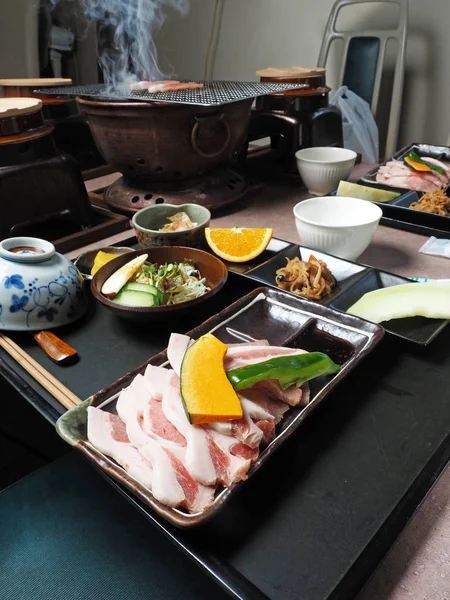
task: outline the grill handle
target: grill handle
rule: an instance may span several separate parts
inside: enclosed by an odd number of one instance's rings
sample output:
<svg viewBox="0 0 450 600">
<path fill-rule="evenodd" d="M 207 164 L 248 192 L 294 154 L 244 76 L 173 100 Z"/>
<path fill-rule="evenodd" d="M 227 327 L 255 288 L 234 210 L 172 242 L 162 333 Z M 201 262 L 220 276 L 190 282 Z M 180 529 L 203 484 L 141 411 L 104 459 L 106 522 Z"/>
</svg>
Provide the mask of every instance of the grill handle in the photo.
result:
<svg viewBox="0 0 450 600">
<path fill-rule="evenodd" d="M 224 118 L 224 113 L 218 113 L 218 114 L 206 116 L 196 116 L 191 135 L 191 143 L 196 152 L 203 158 L 214 158 L 220 155 L 229 144 L 231 137 L 231 132 L 228 122 Z M 204 139 L 212 139 L 216 134 L 219 123 L 223 126 L 226 134 L 225 139 L 222 145 L 218 150 L 211 152 L 205 152 L 199 148 L 198 141 Z"/>
</svg>

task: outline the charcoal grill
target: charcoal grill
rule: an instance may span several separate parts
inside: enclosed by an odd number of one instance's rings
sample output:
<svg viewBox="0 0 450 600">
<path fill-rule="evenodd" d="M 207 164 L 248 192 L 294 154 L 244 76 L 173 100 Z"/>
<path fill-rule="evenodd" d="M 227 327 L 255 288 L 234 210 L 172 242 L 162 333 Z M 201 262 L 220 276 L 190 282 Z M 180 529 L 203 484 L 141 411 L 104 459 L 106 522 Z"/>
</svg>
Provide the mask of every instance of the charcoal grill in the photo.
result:
<svg viewBox="0 0 450 600">
<path fill-rule="evenodd" d="M 214 107 L 270 94 L 293 90 L 301 90 L 309 87 L 305 84 L 219 81 L 206 81 L 203 88 L 158 92 L 151 93 L 146 90 L 131 90 L 126 86 L 113 87 L 103 84 L 80 86 L 72 86 L 40 89 L 36 91 L 42 96 L 80 97 L 94 100 L 160 102 L 192 105 Z"/>
</svg>

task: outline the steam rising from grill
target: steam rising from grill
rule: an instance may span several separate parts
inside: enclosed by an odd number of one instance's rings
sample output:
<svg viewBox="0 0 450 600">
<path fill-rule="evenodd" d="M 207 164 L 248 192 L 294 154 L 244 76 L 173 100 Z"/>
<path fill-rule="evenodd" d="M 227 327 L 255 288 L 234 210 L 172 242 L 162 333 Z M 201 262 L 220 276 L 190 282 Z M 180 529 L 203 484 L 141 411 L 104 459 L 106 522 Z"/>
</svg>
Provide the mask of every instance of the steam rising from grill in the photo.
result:
<svg viewBox="0 0 450 600">
<path fill-rule="evenodd" d="M 163 75 L 158 66 L 157 53 L 155 42 L 155 37 L 162 26 L 167 14 L 167 10 L 174 10 L 182 14 L 187 14 L 189 7 L 189 0 L 66 0 L 66 6 L 72 6 L 72 14 L 77 14 L 77 20 L 81 22 L 92 21 L 98 24 L 99 42 L 99 62 L 104 74 L 105 82 L 115 87 L 122 84 L 138 80 L 148 80 L 161 79 Z M 55 6 L 60 0 L 51 0 Z"/>
</svg>

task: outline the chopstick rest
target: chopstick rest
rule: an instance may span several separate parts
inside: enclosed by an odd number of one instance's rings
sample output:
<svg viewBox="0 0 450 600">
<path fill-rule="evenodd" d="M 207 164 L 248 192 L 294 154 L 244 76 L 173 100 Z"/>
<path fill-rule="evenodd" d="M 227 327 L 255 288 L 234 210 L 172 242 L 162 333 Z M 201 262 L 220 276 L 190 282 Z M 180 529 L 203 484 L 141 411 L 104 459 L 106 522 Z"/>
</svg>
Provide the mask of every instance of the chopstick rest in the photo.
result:
<svg viewBox="0 0 450 600">
<path fill-rule="evenodd" d="M 42 331 L 32 334 L 35 340 L 47 356 L 56 363 L 61 365 L 70 364 L 77 361 L 79 358 L 76 350 L 68 344 L 49 331 Z"/>
</svg>

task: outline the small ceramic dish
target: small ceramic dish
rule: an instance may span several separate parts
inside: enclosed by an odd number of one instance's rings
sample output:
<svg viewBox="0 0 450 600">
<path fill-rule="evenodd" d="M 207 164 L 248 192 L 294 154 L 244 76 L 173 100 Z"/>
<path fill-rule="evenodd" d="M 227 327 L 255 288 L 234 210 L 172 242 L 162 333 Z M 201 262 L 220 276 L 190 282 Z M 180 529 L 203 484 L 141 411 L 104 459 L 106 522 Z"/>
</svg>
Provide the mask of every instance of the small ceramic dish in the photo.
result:
<svg viewBox="0 0 450 600">
<path fill-rule="evenodd" d="M 323 196 L 335 190 L 341 180 L 347 180 L 355 163 L 357 155 L 354 151 L 348 149 L 333 147 L 313 147 L 297 151 L 295 155 L 299 173 L 310 194 L 318 196 Z"/>
<path fill-rule="evenodd" d="M 87 310 L 88 302 L 83 286 L 83 278 L 72 262 L 62 255 L 56 252 L 53 244 L 39 238 L 27 237 L 7 238 L 0 242 L 0 330 L 21 331 L 38 331 L 68 324 L 82 317 Z"/>
<path fill-rule="evenodd" d="M 139 242 L 143 247 L 164 246 L 178 246 L 201 247 L 204 243 L 204 229 L 209 226 L 211 215 L 210 211 L 204 207 L 196 204 L 189 204 L 175 205 L 166 203 L 151 205 L 140 210 L 133 216 L 132 221 L 136 236 Z M 196 226 L 192 228 L 180 231 L 168 232 L 164 232 L 158 231 L 165 225 L 169 223 L 169 218 L 179 212 L 185 212 Z"/>
<path fill-rule="evenodd" d="M 330 254 L 347 260 L 354 261 L 363 253 L 373 239 L 383 211 L 374 204 L 368 201 L 340 196 L 326 196 L 304 200 L 293 208 L 296 226 L 301 245 Z"/>
<path fill-rule="evenodd" d="M 108 263 L 95 274 L 91 282 L 91 291 L 95 298 L 102 304 L 120 317 L 137 321 L 159 321 L 179 316 L 195 308 L 199 305 L 210 300 L 216 294 L 220 291 L 225 284 L 228 276 L 227 268 L 221 260 L 209 253 L 195 248 L 172 246 L 142 249 L 119 257 Z M 137 307 L 121 305 L 106 297 L 101 292 L 102 286 L 113 273 L 128 262 L 145 253 L 148 254 L 147 264 L 179 263 L 187 259 L 192 260 L 201 274 L 206 280 L 206 284 L 211 290 L 194 300 L 172 305 L 162 305 L 154 307 Z"/>
<path fill-rule="evenodd" d="M 101 251 L 109 254 L 113 254 L 119 256 L 133 251 L 133 248 L 109 246 L 107 247 L 97 248 L 83 253 L 75 259 L 74 263 L 82 275 L 84 279 L 88 280 L 92 279 L 91 271 L 97 254 Z"/>
</svg>

